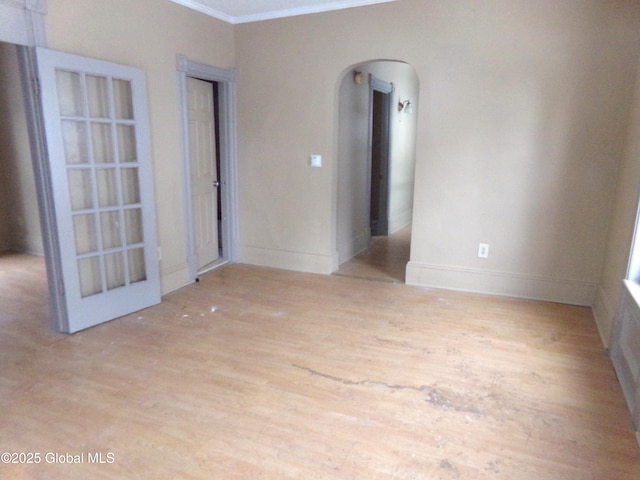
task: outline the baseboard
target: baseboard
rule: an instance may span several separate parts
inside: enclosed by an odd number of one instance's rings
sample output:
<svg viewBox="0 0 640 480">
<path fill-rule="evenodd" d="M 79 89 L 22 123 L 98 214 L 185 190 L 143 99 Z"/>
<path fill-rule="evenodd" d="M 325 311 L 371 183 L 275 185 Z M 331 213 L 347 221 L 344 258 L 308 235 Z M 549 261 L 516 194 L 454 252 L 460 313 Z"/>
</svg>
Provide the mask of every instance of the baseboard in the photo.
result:
<svg viewBox="0 0 640 480">
<path fill-rule="evenodd" d="M 592 306 L 596 285 L 590 282 L 500 272 L 409 262 L 406 271 L 406 284 L 413 285 L 489 294 L 548 301 L 583 306 Z"/>
<path fill-rule="evenodd" d="M 615 311 L 612 305 L 613 305 L 605 291 L 599 286 L 596 291 L 595 299 L 591 309 L 594 316 L 597 328 L 604 346 L 608 350 L 610 346 L 610 339 L 613 328 Z"/>
<path fill-rule="evenodd" d="M 249 264 L 289 270 L 323 274 L 329 274 L 338 269 L 338 253 L 331 255 L 324 255 L 300 252 L 295 252 L 242 245 L 240 248 L 239 262 Z"/>
<path fill-rule="evenodd" d="M 409 210 L 401 214 L 389 219 L 389 225 L 388 227 L 389 235 L 393 234 L 412 223 L 412 218 L 413 214 L 411 210 Z"/>
<path fill-rule="evenodd" d="M 640 288 L 635 282 L 624 281 L 624 287 L 622 291 L 616 318 L 615 327 L 612 333 L 610 355 L 612 361 L 627 404 L 631 415 L 636 436 L 640 439 L 638 430 L 640 423 L 640 379 L 638 375 L 640 368 Z"/>
<path fill-rule="evenodd" d="M 44 252 L 36 250 L 31 250 L 24 248 L 8 248 L 4 250 L 0 250 L 0 253 L 13 253 L 29 255 L 44 257 Z"/>
<path fill-rule="evenodd" d="M 162 295 L 165 295 L 171 292 L 179 289 L 191 283 L 189 279 L 189 269 L 187 265 L 184 265 L 176 266 L 172 268 L 164 269 L 163 268 L 160 274 L 161 278 L 161 287 Z"/>
<path fill-rule="evenodd" d="M 370 232 L 366 231 L 356 237 L 349 240 L 348 242 L 344 243 L 338 247 L 338 263 L 341 264 L 347 261 L 366 250 L 368 248 L 369 238 L 369 233 Z"/>
<path fill-rule="evenodd" d="M 42 237 L 38 236 L 30 236 L 23 238 L 19 239 L 15 239 L 12 243 L 10 249 L 16 252 L 40 256 L 44 256 L 44 250 Z"/>
</svg>

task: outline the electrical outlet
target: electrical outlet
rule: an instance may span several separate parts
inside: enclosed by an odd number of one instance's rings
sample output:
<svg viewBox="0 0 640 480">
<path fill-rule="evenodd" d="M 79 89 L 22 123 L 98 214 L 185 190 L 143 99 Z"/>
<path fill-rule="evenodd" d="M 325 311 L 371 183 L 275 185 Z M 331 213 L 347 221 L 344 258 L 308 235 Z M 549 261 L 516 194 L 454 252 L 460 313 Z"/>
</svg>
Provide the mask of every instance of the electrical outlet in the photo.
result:
<svg viewBox="0 0 640 480">
<path fill-rule="evenodd" d="M 488 258 L 489 254 L 489 244 L 481 243 L 480 242 L 478 249 L 478 257 L 481 258 Z"/>
</svg>

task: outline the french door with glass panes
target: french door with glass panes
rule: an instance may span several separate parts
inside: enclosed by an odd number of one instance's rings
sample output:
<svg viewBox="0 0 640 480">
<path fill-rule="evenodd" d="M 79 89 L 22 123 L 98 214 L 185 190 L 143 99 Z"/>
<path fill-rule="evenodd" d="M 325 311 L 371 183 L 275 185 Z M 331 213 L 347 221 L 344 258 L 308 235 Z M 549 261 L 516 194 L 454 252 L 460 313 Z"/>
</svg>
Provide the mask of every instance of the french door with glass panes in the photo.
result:
<svg viewBox="0 0 640 480">
<path fill-rule="evenodd" d="M 144 72 L 134 68 L 38 48 L 37 57 L 54 209 L 60 245 L 60 259 L 68 317 L 68 332 L 75 332 L 161 302 L 156 238 L 146 91 Z"/>
</svg>

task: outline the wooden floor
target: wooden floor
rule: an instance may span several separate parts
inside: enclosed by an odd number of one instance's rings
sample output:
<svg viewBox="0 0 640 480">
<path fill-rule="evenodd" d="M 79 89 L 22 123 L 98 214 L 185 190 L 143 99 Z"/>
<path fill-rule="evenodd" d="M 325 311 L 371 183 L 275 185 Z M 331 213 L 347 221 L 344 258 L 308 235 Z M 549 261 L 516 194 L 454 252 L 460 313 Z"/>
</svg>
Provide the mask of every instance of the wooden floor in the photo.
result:
<svg viewBox="0 0 640 480">
<path fill-rule="evenodd" d="M 598 335 L 589 309 L 539 302 L 425 289 L 395 283 L 297 273 L 234 264 L 202 276 L 201 281 L 165 297 L 163 304 L 68 337 L 51 331 L 46 317 L 46 286 L 42 262 L 29 257 L 7 256 L 0 258 L 0 420 L 0 452 L 38 453 L 40 464 L 0 464 L 1 479 L 390 479 L 619 480 L 640 478 L 640 454 L 620 388 Z"/>
<path fill-rule="evenodd" d="M 410 258 L 410 250 L 411 226 L 402 229 L 390 237 L 374 237 L 369 249 L 346 262 L 341 265 L 335 275 L 378 281 L 383 281 L 395 283 L 404 283 L 406 266 Z"/>
</svg>

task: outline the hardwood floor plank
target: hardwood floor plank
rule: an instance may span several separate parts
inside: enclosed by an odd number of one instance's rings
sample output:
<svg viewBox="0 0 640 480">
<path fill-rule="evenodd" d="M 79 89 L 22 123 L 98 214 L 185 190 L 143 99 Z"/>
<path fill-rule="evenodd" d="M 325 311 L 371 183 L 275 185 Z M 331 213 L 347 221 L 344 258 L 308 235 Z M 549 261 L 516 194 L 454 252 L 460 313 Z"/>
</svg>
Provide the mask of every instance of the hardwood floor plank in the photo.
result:
<svg viewBox="0 0 640 480">
<path fill-rule="evenodd" d="M 200 282 L 166 296 L 160 305 L 71 336 L 50 332 L 46 317 L 46 285 L 42 270 L 23 268 L 13 287 L 4 283 L 0 306 L 0 446 L 2 451 L 85 455 L 82 464 L 41 463 L 26 465 L 0 464 L 0 479 L 96 478 L 169 479 L 516 479 L 640 479 L 640 453 L 619 384 L 600 342 L 590 309 L 533 301 L 443 291 L 359 279 L 288 272 L 242 265 L 230 265 L 202 276 Z M 89 453 L 113 454 L 113 463 L 88 463 Z"/>
</svg>

